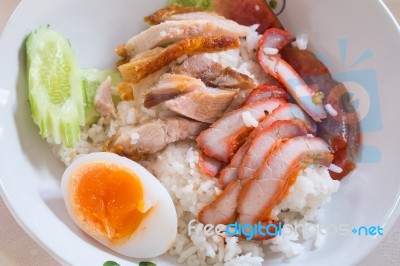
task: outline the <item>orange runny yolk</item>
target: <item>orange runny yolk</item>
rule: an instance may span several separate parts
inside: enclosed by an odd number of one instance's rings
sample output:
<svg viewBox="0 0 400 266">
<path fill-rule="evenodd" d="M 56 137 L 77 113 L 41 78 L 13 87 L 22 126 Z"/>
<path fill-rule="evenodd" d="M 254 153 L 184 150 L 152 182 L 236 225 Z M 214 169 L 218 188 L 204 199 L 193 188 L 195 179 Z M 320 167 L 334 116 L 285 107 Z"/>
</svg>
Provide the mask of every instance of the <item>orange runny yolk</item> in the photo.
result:
<svg viewBox="0 0 400 266">
<path fill-rule="evenodd" d="M 143 211 L 145 205 L 143 188 L 139 178 L 133 172 L 126 168 L 110 162 L 94 162 L 84 164 L 77 168 L 71 179 L 70 187 L 72 206 L 74 212 L 78 220 L 84 228 L 93 234 L 113 242 L 118 242 L 126 240 L 133 234 L 148 213 Z"/>
</svg>

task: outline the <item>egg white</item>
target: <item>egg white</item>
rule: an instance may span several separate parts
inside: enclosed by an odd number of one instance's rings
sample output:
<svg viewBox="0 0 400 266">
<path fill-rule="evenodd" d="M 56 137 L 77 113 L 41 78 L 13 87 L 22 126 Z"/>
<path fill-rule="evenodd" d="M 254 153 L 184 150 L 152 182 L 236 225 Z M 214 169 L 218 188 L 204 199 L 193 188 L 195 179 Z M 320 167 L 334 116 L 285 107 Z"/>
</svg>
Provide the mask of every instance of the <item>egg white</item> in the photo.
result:
<svg viewBox="0 0 400 266">
<path fill-rule="evenodd" d="M 175 207 L 171 198 L 168 192 L 165 188 L 152 174 L 139 164 L 131 160 L 112 153 L 102 152 L 98 152 L 81 156 L 74 161 L 65 171 L 62 177 L 61 188 L 67 210 L 74 221 L 83 231 L 102 244 L 119 253 L 130 257 L 139 258 L 151 258 L 161 255 L 169 249 L 176 237 L 177 233 L 177 216 Z M 95 235 L 84 227 L 82 225 L 76 217 L 71 203 L 70 186 L 71 177 L 77 169 L 83 164 L 92 162 L 110 162 L 130 169 L 140 180 L 144 191 L 145 209 L 152 207 L 151 212 L 146 216 L 135 231 L 127 241 L 121 244 L 114 244 L 105 239 Z"/>
</svg>

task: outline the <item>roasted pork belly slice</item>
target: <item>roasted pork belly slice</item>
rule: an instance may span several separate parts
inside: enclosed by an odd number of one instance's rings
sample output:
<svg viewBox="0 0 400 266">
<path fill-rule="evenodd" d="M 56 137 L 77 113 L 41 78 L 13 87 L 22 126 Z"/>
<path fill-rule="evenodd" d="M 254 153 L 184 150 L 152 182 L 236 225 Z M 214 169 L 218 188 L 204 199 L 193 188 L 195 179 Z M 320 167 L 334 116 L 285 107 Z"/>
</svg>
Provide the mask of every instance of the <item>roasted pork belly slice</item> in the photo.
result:
<svg viewBox="0 0 400 266">
<path fill-rule="evenodd" d="M 268 99 L 268 100 L 257 102 L 231 112 L 225 115 L 214 123 L 210 128 L 200 134 L 200 135 L 197 139 L 198 146 L 209 156 L 224 162 L 229 162 L 236 152 L 245 141 L 254 128 L 251 126 L 246 126 L 244 116 L 245 114 L 249 114 L 256 121 L 260 121 L 265 118 L 266 114 L 270 113 L 280 105 L 286 103 L 280 99 Z"/>
<path fill-rule="evenodd" d="M 239 48 L 239 40 L 237 37 L 225 36 L 215 36 L 213 37 L 201 37 L 185 39 L 177 43 L 171 45 L 163 49 L 155 49 L 158 51 L 148 56 L 137 59 L 133 58 L 130 62 L 120 65 L 118 68 L 125 81 L 136 83 L 165 66 L 185 55 L 189 56 L 202 53 L 212 53 Z M 146 54 L 150 54 L 147 51 Z"/>
<path fill-rule="evenodd" d="M 199 37 L 226 36 L 243 37 L 247 35 L 249 31 L 248 27 L 241 26 L 234 22 L 229 23 L 224 21 L 196 20 L 183 20 L 181 21 L 167 21 L 151 27 L 128 40 L 124 46 L 127 55 L 131 58 L 138 54 L 152 49 L 156 47 L 159 47 L 186 39 Z M 231 25 L 233 23 L 236 25 Z"/>
<path fill-rule="evenodd" d="M 96 94 L 94 100 L 94 105 L 96 110 L 102 117 L 109 118 L 112 116 L 115 116 L 116 111 L 115 108 L 112 98 L 112 81 L 110 77 L 106 77 L 108 78 L 102 82 L 96 92 Z"/>
<path fill-rule="evenodd" d="M 232 20 L 229 20 L 222 16 L 214 12 L 198 11 L 194 11 L 196 12 L 188 12 L 184 13 L 174 14 L 168 17 L 167 20 L 173 20 L 177 21 L 182 20 L 208 20 L 226 23 L 230 23 L 233 27 L 237 27 L 239 25 L 240 29 L 244 25 L 241 25 Z M 243 29 L 243 34 L 249 33 L 249 31 L 248 27 L 244 27 L 247 29 Z"/>
<path fill-rule="evenodd" d="M 155 86 L 149 89 L 145 96 L 144 106 L 147 108 L 150 108 L 168 100 L 172 99 L 177 96 L 198 89 L 205 89 L 206 87 L 204 83 L 200 80 L 184 75 L 171 74 L 167 73 L 163 75 Z"/>
<path fill-rule="evenodd" d="M 305 168 L 310 165 L 321 165 L 328 166 L 331 162 L 333 158 L 331 151 L 327 143 L 318 138 L 300 137 L 296 137 L 283 142 L 271 152 L 261 167 L 257 172 L 254 178 L 250 179 L 244 187 L 239 197 L 239 201 L 237 210 L 239 214 L 238 218 L 238 222 L 242 224 L 254 224 L 261 221 L 270 219 L 272 209 L 284 199 L 287 195 L 291 186 L 295 183 L 297 177 L 298 171 Z"/>
<path fill-rule="evenodd" d="M 159 10 L 148 16 L 143 20 L 151 25 L 155 25 L 167 21 L 193 20 L 204 20 L 215 21 L 222 24 L 229 24 L 230 27 L 234 27 L 241 30 L 244 38 L 249 32 L 249 28 L 241 25 L 234 21 L 226 19 L 225 17 L 218 14 L 214 12 L 208 12 L 204 10 L 198 8 L 179 5 L 172 5 L 165 8 Z"/>
<path fill-rule="evenodd" d="M 161 9 L 150 15 L 144 18 L 145 22 L 149 23 L 150 25 L 154 25 L 159 24 L 163 22 L 170 21 L 202 20 L 211 21 L 223 26 L 231 29 L 235 31 L 238 36 L 243 37 L 247 36 L 251 32 L 250 28 L 239 24 L 233 20 L 229 20 L 222 16 L 214 12 L 208 12 L 200 9 L 178 5 L 173 5 L 166 8 Z"/>
<path fill-rule="evenodd" d="M 207 58 L 203 55 L 195 55 L 187 59 L 181 64 L 173 67 L 172 72 L 178 74 L 190 76 L 202 80 L 207 86 L 223 88 L 234 89 L 249 90 L 254 88 L 255 84 L 253 79 L 246 75 L 236 71 L 229 67 L 226 68 L 219 63 Z"/>
<path fill-rule="evenodd" d="M 174 4 L 167 7 L 161 9 L 149 15 L 144 18 L 144 21 L 150 24 L 151 25 L 155 25 L 165 21 L 170 17 L 177 14 L 182 14 L 200 11 L 202 11 L 203 10 L 194 7 L 186 6 L 175 4 Z"/>
<path fill-rule="evenodd" d="M 211 224 L 215 225 L 222 224 L 228 224 L 234 222 L 236 218 L 237 214 L 236 210 L 239 196 L 242 189 L 242 185 L 240 180 L 235 180 L 228 185 L 223 192 L 216 197 L 216 199 L 209 204 L 202 208 L 198 215 L 199 221 L 204 224 Z"/>
<path fill-rule="evenodd" d="M 214 177 L 218 175 L 221 170 L 224 166 L 224 163 L 213 158 L 208 156 L 202 152 L 200 154 L 199 163 L 199 167 L 201 172 L 206 174 L 210 176 L 210 177 Z"/>
<path fill-rule="evenodd" d="M 197 121 L 208 123 L 213 123 L 223 115 L 225 110 L 228 108 L 235 97 L 238 91 L 230 90 L 226 90 L 211 88 L 205 87 L 207 88 L 200 88 L 188 93 L 179 96 L 165 102 L 164 105 L 166 108 L 179 114 Z"/>
<path fill-rule="evenodd" d="M 299 136 L 307 136 L 307 130 L 302 126 L 291 121 L 286 120 L 284 121 L 275 121 L 272 125 L 261 131 L 256 135 L 252 141 L 250 146 L 246 154 L 243 159 L 238 172 L 239 179 L 246 180 L 254 177 L 255 173 L 259 169 L 273 149 L 276 143 L 278 143 L 282 140 Z"/>
<path fill-rule="evenodd" d="M 106 151 L 113 152 L 126 157 L 136 160 L 140 160 L 151 154 L 158 152 L 171 143 L 182 140 L 195 139 L 203 130 L 207 128 L 207 124 L 180 117 L 166 117 L 137 127 L 133 126 L 128 126 L 120 128 L 116 134 L 108 140 L 106 141 L 104 149 Z"/>
</svg>

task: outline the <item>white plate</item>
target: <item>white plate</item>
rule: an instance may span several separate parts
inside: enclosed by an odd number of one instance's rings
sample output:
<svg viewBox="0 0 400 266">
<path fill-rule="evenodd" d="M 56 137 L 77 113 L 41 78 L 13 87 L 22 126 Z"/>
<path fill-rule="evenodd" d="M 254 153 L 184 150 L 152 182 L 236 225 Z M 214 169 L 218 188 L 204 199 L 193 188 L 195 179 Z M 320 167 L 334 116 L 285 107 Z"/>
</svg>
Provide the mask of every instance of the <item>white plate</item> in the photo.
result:
<svg viewBox="0 0 400 266">
<path fill-rule="evenodd" d="M 82 67 L 110 68 L 116 60 L 112 49 L 145 27 L 142 18 L 166 3 L 162 0 L 133 1 L 129 0 L 107 1 L 36 0 L 23 2 L 18 8 L 5 29 L 0 42 L 0 95 L 9 94 L 7 102 L 0 101 L 0 176 L 2 197 L 22 227 L 55 258 L 64 264 L 83 265 L 101 265 L 109 259 L 125 264 L 134 260 L 116 254 L 98 244 L 78 230 L 66 212 L 60 192 L 60 180 L 64 167 L 52 155 L 46 143 L 39 137 L 38 129 L 31 121 L 24 67 L 24 37 L 38 25 L 48 24 L 70 40 Z M 373 148 L 365 149 L 363 160 L 354 173 L 343 181 L 341 188 L 327 208 L 325 221 L 334 224 L 347 224 L 351 227 L 381 225 L 387 233 L 399 214 L 400 183 L 398 161 L 400 128 L 397 117 L 400 95 L 398 78 L 400 71 L 400 38 L 399 29 L 390 13 L 380 1 L 348 0 L 335 1 L 327 0 L 312 1 L 306 0 L 289 0 L 281 18 L 287 28 L 299 33 L 306 33 L 311 41 L 311 49 L 331 61 L 330 69 L 338 79 L 358 83 L 355 91 L 361 115 L 369 114 L 363 120 L 363 142 Z M 362 237 L 351 236 L 330 236 L 322 248 L 291 260 L 295 265 L 345 265 L 357 263 L 376 246 L 382 237 Z M 275 265 L 285 263 L 280 257 L 272 256 L 265 260 Z M 153 259 L 161 265 L 174 264 L 172 260 L 165 258 Z M 366 50 L 366 60 L 356 63 Z"/>
</svg>

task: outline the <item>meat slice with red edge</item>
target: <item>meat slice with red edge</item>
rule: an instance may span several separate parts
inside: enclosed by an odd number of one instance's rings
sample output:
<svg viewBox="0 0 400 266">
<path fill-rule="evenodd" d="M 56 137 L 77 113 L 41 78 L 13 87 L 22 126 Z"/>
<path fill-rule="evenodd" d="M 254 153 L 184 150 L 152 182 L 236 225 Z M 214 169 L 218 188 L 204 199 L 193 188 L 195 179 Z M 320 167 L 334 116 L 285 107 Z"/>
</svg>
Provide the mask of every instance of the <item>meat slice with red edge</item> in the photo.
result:
<svg viewBox="0 0 400 266">
<path fill-rule="evenodd" d="M 273 28 L 278 28 L 283 29 L 282 25 L 273 11 L 265 0 L 239 0 L 241 1 L 233 0 L 214 0 L 213 5 L 216 12 L 222 15 L 227 18 L 235 21 L 242 25 L 251 26 L 257 24 L 261 25 L 257 30 L 261 35 L 266 29 Z"/>
<path fill-rule="evenodd" d="M 264 101 L 256 102 L 228 113 L 211 125 L 211 127 L 201 133 L 197 140 L 198 147 L 207 155 L 221 161 L 226 163 L 230 161 L 236 152 L 246 140 L 248 136 L 255 128 L 251 126 L 247 126 L 243 118 L 244 114 L 248 112 L 254 120 L 259 122 L 266 117 L 266 115 L 270 113 L 279 106 L 285 103 L 285 101 L 281 99 L 269 99 Z"/>
<path fill-rule="evenodd" d="M 284 199 L 289 192 L 290 188 L 295 182 L 297 177 L 298 171 L 305 168 L 309 165 L 320 165 L 329 166 L 333 158 L 331 151 L 327 143 L 319 138 L 299 137 L 295 137 L 282 142 L 267 158 L 254 177 L 247 182 L 239 197 L 238 210 L 239 215 L 237 221 L 241 224 L 254 224 L 258 222 L 270 219 L 272 209 Z"/>
<path fill-rule="evenodd" d="M 225 164 L 222 162 L 214 158 L 208 156 L 202 152 L 200 154 L 199 163 L 199 167 L 201 172 L 206 174 L 211 177 L 214 177 L 218 175 L 224 166 Z"/>
<path fill-rule="evenodd" d="M 264 84 L 257 87 L 251 92 L 242 105 L 243 106 L 259 101 L 272 98 L 279 98 L 287 100 L 287 92 L 279 86 L 274 85 L 270 84 Z"/>
</svg>

